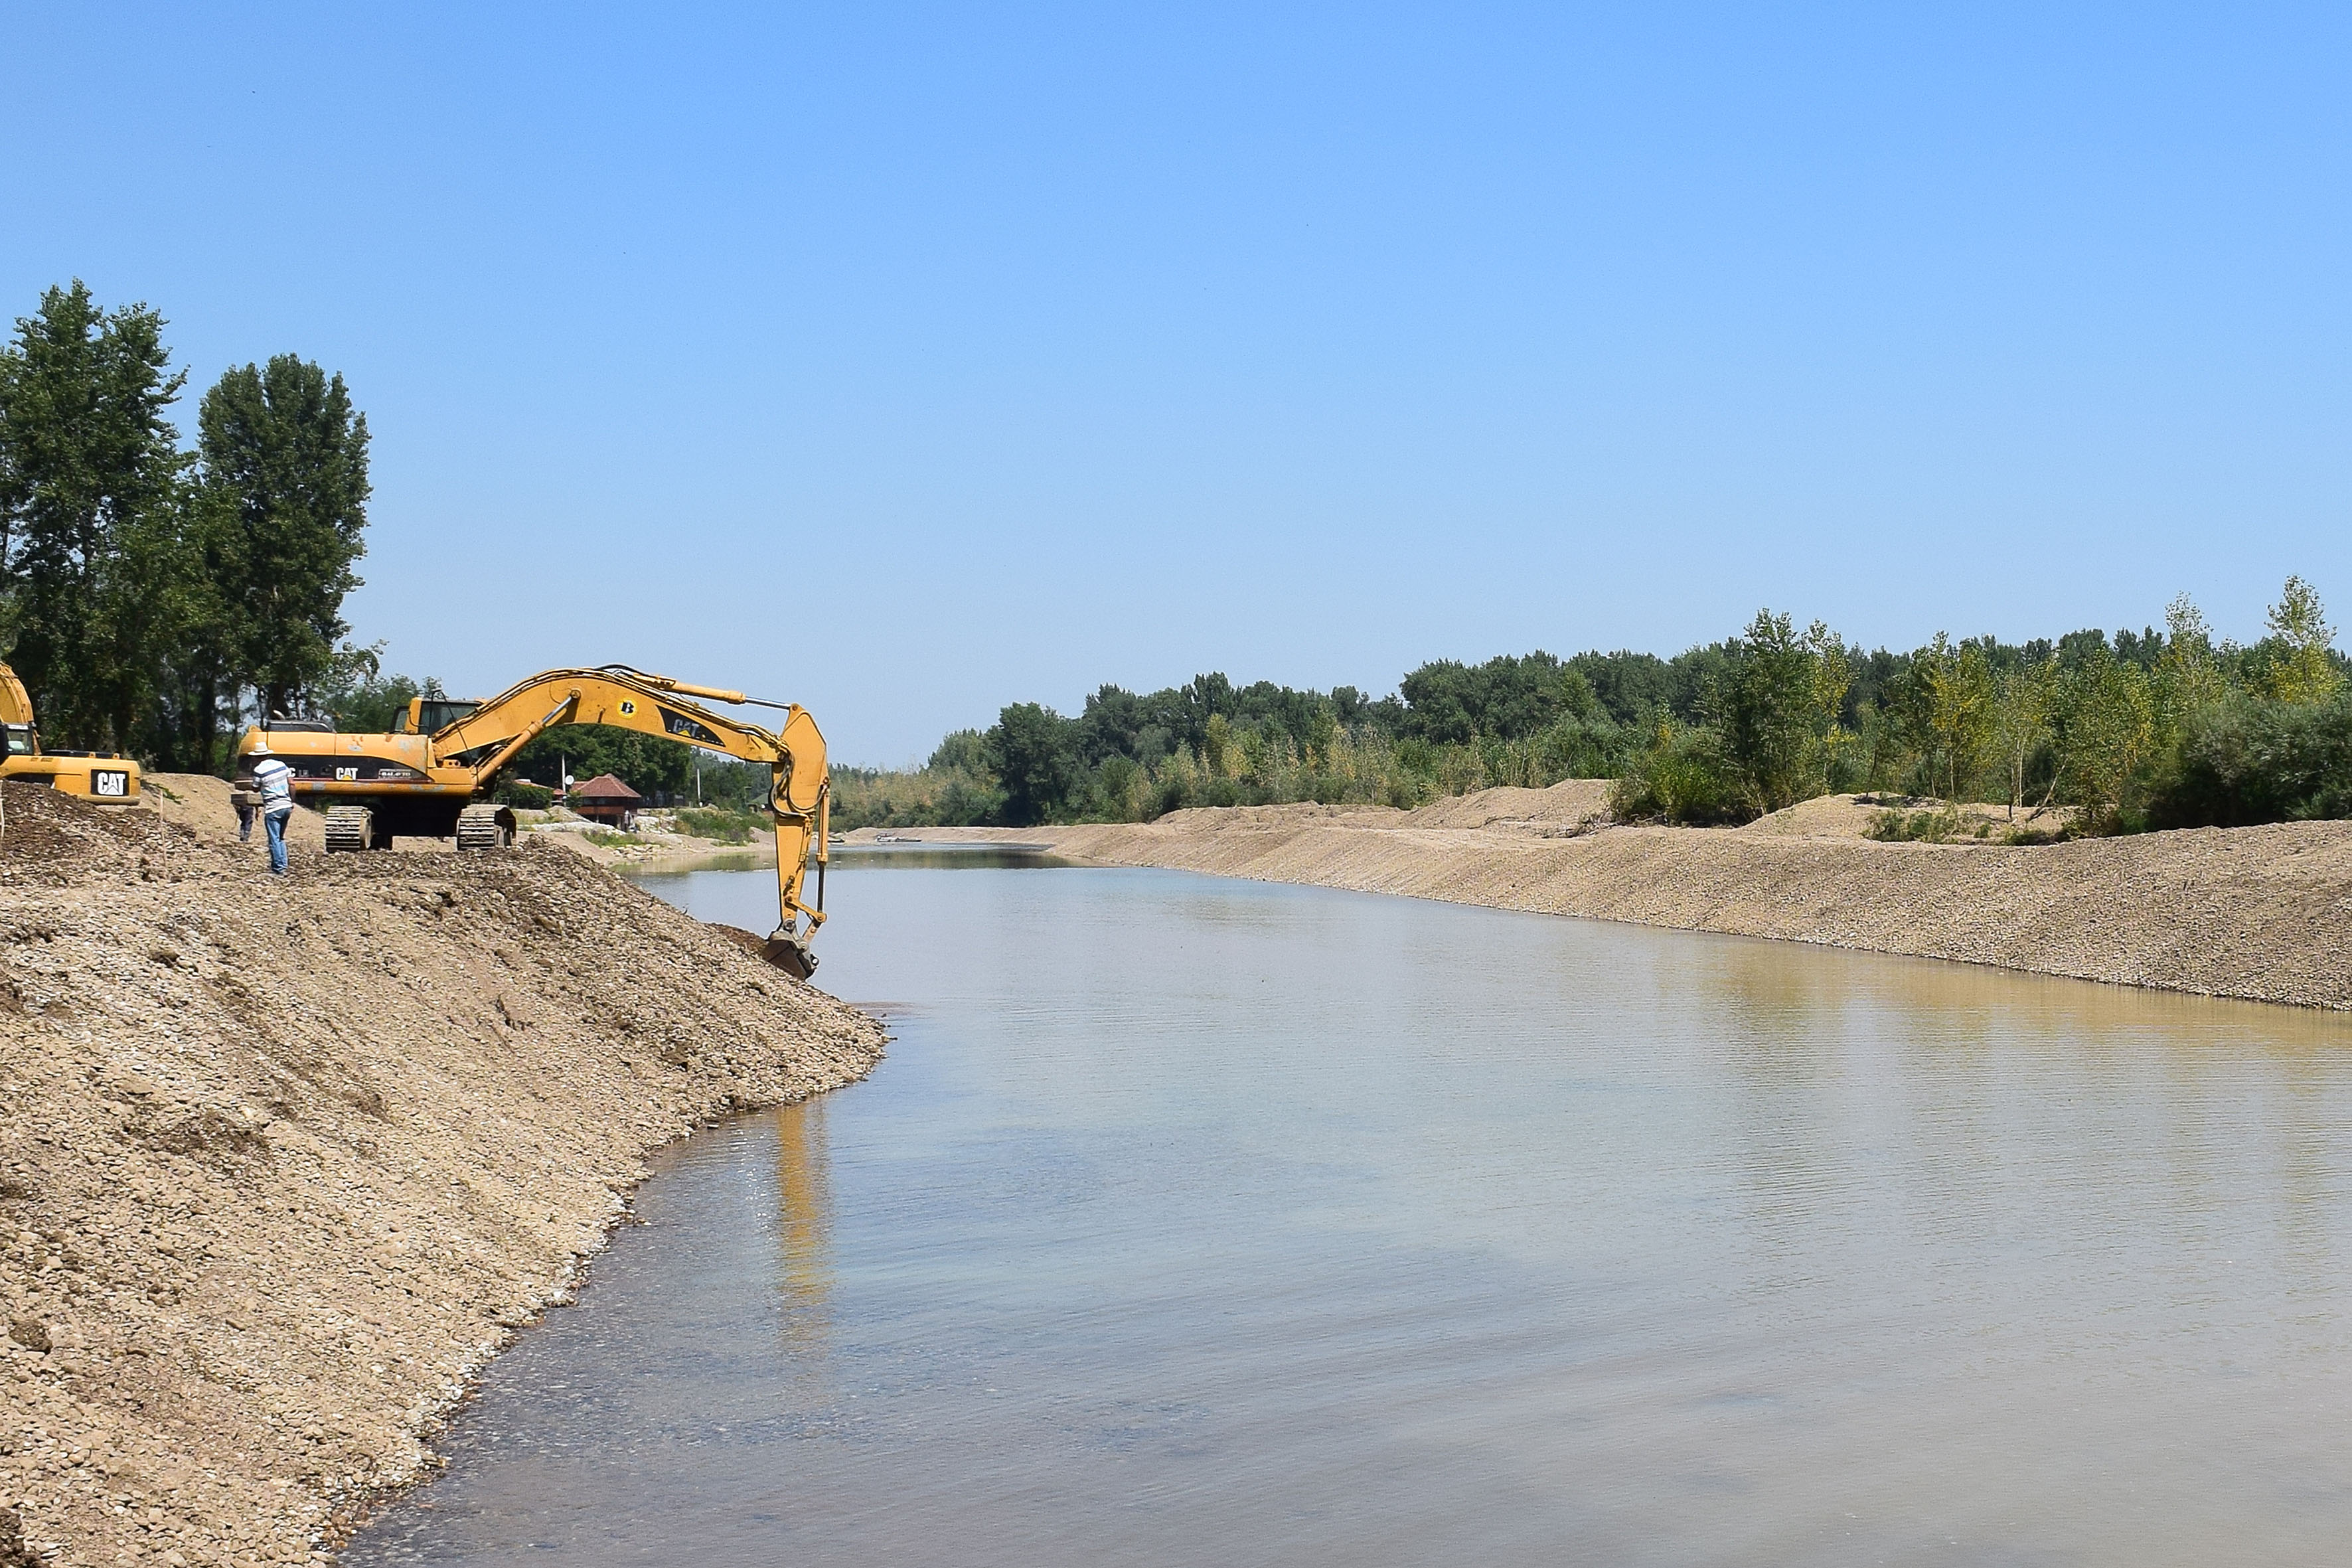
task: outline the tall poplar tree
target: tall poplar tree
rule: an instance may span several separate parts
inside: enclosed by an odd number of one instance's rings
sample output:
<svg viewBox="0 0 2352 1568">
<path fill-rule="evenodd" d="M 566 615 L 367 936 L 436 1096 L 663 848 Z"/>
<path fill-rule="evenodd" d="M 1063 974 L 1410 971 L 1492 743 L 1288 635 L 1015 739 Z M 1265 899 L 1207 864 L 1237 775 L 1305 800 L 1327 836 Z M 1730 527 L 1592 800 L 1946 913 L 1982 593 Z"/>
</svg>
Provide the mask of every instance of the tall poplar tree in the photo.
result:
<svg viewBox="0 0 2352 1568">
<path fill-rule="evenodd" d="M 337 641 L 350 631 L 340 612 L 344 595 L 362 583 L 352 568 L 364 551 L 369 436 L 365 416 L 354 411 L 343 380 L 293 354 L 279 354 L 264 365 L 232 368 L 205 394 L 199 409 L 199 448 L 204 472 L 205 551 L 222 628 L 219 643 L 230 686 L 253 688 L 267 712 L 286 712 L 331 668 Z"/>
<path fill-rule="evenodd" d="M 16 338 L 0 351 L 0 601 L 10 662 L 29 690 L 47 740 L 55 746 L 118 747 L 130 745 L 153 692 L 161 645 L 173 636 L 180 555 L 173 546 L 185 460 L 166 415 L 185 377 L 169 371 L 161 315 L 142 304 L 102 312 L 79 279 L 45 291 L 37 314 L 17 320 Z"/>
</svg>

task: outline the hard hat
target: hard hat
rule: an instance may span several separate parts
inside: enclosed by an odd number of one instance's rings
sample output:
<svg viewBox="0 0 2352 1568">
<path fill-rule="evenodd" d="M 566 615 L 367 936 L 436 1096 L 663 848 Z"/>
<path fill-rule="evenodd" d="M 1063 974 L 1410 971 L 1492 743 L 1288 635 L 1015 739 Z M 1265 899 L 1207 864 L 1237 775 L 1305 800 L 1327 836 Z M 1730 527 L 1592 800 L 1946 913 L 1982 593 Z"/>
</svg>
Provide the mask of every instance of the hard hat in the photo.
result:
<svg viewBox="0 0 2352 1568">
<path fill-rule="evenodd" d="M 266 739 L 257 740 L 248 754 L 253 755 L 264 755 L 270 754 L 270 748 Z"/>
</svg>

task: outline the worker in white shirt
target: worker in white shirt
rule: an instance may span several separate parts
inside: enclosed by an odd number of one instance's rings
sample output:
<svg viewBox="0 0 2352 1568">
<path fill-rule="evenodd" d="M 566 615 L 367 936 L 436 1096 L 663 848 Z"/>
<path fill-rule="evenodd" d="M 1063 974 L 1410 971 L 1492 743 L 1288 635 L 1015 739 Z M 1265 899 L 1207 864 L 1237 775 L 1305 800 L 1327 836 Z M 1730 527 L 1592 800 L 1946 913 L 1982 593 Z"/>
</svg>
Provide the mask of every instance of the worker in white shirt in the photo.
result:
<svg viewBox="0 0 2352 1568">
<path fill-rule="evenodd" d="M 284 833 L 293 808 L 290 766 L 271 752 L 266 740 L 257 743 L 248 755 L 253 763 L 252 779 L 268 840 L 271 874 L 282 876 L 288 874 L 288 855 Z"/>
</svg>

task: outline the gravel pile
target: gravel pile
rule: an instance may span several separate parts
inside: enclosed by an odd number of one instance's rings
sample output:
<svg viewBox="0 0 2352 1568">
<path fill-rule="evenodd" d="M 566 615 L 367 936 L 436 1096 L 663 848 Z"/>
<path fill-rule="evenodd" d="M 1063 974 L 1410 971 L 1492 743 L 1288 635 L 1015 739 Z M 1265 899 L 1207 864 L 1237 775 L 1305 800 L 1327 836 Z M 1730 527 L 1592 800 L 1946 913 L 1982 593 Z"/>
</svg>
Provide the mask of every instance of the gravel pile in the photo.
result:
<svg viewBox="0 0 2352 1568">
<path fill-rule="evenodd" d="M 864 1076 L 884 1043 L 871 1018 L 747 956 L 730 942 L 575 856 L 551 847 L 481 855 L 298 856 L 294 877 L 266 879 L 227 821 L 217 834 L 11 786 L 0 863 L 0 1568 L 18 1526 L 31 1562 L 245 1563 L 321 1560 L 360 1507 L 432 1463 L 422 1440 L 513 1330 L 565 1296 L 616 1218 L 647 1151 L 726 1111 L 797 1100 Z"/>
</svg>

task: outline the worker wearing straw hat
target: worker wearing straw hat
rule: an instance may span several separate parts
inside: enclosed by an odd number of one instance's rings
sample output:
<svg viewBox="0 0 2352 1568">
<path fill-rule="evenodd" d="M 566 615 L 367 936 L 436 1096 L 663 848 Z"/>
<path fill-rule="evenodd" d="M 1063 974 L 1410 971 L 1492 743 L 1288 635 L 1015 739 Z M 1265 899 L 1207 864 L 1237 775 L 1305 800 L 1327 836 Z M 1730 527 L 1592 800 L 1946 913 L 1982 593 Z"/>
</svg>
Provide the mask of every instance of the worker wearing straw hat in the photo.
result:
<svg viewBox="0 0 2352 1568">
<path fill-rule="evenodd" d="M 252 775 L 268 841 L 271 874 L 282 876 L 289 872 L 285 829 L 294 806 L 291 795 L 292 769 L 271 752 L 266 740 L 258 741 L 247 754 L 252 763 Z"/>
</svg>

